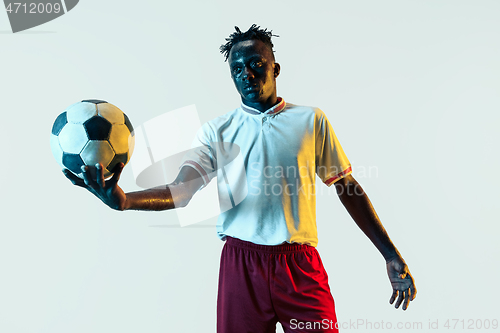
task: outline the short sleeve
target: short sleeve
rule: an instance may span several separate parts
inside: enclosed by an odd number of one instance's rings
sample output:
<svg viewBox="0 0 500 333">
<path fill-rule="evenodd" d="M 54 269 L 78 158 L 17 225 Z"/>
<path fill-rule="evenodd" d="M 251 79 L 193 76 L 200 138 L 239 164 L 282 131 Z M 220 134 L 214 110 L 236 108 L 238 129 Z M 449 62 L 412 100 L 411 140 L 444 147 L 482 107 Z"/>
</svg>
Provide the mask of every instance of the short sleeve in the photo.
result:
<svg viewBox="0 0 500 333">
<path fill-rule="evenodd" d="M 211 140 L 212 132 L 211 128 L 208 123 L 205 123 L 198 131 L 189 151 L 184 156 L 180 168 L 187 166 L 194 168 L 199 173 L 202 178 L 204 183 L 204 188 L 216 175 L 216 160 L 214 151 L 210 144 L 214 140 Z"/>
<path fill-rule="evenodd" d="M 325 114 L 320 109 L 316 109 L 315 117 L 316 145 L 316 172 L 319 178 L 328 186 L 330 186 L 340 179 L 352 173 L 352 167 L 339 142 L 334 132 L 332 127 Z"/>
</svg>

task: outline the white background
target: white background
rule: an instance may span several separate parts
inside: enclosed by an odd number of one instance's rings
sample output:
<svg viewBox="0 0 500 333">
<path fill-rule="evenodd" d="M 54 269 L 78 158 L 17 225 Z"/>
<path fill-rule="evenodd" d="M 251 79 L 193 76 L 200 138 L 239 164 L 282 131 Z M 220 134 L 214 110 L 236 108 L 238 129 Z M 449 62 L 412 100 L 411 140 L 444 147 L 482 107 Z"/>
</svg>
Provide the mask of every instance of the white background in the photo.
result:
<svg viewBox="0 0 500 333">
<path fill-rule="evenodd" d="M 439 331 L 465 331 L 472 319 L 498 319 L 499 271 L 498 219 L 500 94 L 500 3 L 496 1 L 232 1 L 109 1 L 83 0 L 71 11 L 55 21 L 12 35 L 6 13 L 0 11 L 1 208 L 0 237 L 0 333 L 119 332 L 215 332 L 217 283 L 221 242 L 216 236 L 213 218 L 205 223 L 180 229 L 176 212 L 114 212 L 83 190 L 67 182 L 52 156 L 49 144 L 50 129 L 57 115 L 73 102 L 92 98 L 108 100 L 126 112 L 136 127 L 153 117 L 195 103 L 202 123 L 237 107 L 240 99 L 232 84 L 227 66 L 217 48 L 237 25 L 244 31 L 254 22 L 281 36 L 274 39 L 277 60 L 282 69 L 278 82 L 278 94 L 294 104 L 318 106 L 326 112 L 354 168 L 354 174 L 369 195 L 388 232 L 409 265 L 419 292 L 406 313 L 387 304 L 391 291 L 382 257 L 355 225 L 334 193 L 324 192 L 317 201 L 320 254 L 328 273 L 340 323 L 367 320 L 373 323 L 423 322 L 421 332 L 438 319 Z M 138 190 L 130 169 L 126 167 L 120 184 L 127 191 Z M 463 319 L 454 330 L 443 327 L 447 319 Z M 381 331 L 360 326 L 341 331 Z"/>
</svg>

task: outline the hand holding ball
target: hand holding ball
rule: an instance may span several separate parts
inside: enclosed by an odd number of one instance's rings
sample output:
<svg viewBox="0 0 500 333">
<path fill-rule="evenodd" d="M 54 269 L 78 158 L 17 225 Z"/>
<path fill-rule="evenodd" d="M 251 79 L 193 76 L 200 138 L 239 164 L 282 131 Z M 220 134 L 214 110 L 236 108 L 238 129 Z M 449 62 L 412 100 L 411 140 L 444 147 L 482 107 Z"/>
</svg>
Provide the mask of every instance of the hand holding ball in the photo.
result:
<svg viewBox="0 0 500 333">
<path fill-rule="evenodd" d="M 129 161 L 133 151 L 135 140 L 133 128 L 127 116 L 116 106 L 101 100 L 85 100 L 70 106 L 56 118 L 52 128 L 50 141 L 52 152 L 56 160 L 62 168 L 67 169 L 79 177 L 83 178 L 81 167 L 85 165 L 91 166 L 92 175 L 95 179 L 95 165 L 100 162 L 103 167 L 104 178 L 108 178 L 117 164 L 121 162 L 125 164 Z"/>
</svg>

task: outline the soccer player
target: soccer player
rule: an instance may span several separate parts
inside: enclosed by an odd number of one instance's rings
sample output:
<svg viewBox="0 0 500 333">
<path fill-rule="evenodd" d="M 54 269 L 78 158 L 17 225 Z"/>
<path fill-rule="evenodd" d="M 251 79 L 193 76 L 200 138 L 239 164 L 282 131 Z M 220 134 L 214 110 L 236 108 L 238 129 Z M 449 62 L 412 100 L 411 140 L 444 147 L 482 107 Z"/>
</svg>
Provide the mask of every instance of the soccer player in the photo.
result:
<svg viewBox="0 0 500 333">
<path fill-rule="evenodd" d="M 89 167 L 83 167 L 83 181 L 64 169 L 65 175 L 76 185 L 86 188 L 110 207 L 117 210 L 164 210 L 186 206 L 196 192 L 207 185 L 223 165 L 224 149 L 220 149 L 220 144 L 229 143 L 237 146 L 244 161 L 243 177 L 231 188 L 246 187 L 249 193 L 242 201 L 220 215 L 216 228 L 219 238 L 226 241 L 221 256 L 217 310 L 217 329 L 219 333 L 251 332 L 260 333 L 274 332 L 279 321 L 285 332 L 337 332 L 334 302 L 328 283 L 328 278 L 316 248 L 317 238 L 315 207 L 315 180 L 316 174 L 326 186 L 334 185 L 341 201 L 357 225 L 368 237 L 386 260 L 386 267 L 393 290 L 390 303 L 405 310 L 416 295 L 414 281 L 404 260 L 390 239 L 363 189 L 351 174 L 352 168 L 327 118 L 320 109 L 294 105 L 277 96 L 276 79 L 280 73 L 280 65 L 275 61 L 270 31 L 254 25 L 244 33 L 238 27 L 227 39 L 221 50 L 229 64 L 231 76 L 242 102 L 240 107 L 203 125 L 195 139 L 196 148 L 187 153 L 176 180 L 168 185 L 137 192 L 125 193 L 117 184 L 124 165 L 118 165 L 111 179 L 105 182 L 101 165 L 97 165 L 97 179 L 91 179 Z M 219 191 L 227 191 L 223 187 L 219 181 Z"/>
</svg>

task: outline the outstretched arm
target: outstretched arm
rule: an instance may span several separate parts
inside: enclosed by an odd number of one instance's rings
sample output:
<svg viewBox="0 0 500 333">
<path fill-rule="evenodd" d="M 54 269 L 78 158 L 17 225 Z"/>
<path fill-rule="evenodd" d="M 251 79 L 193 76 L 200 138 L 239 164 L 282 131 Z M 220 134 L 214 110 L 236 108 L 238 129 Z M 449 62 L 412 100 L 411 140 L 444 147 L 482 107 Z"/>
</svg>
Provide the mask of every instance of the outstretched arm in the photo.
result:
<svg viewBox="0 0 500 333">
<path fill-rule="evenodd" d="M 416 290 L 413 279 L 405 262 L 395 246 L 390 239 L 385 229 L 379 219 L 367 195 L 351 174 L 335 182 L 337 193 L 341 201 L 351 216 L 358 226 L 367 236 L 385 258 L 387 270 L 393 289 L 393 293 L 390 299 L 392 305 L 397 298 L 395 306 L 397 309 L 403 302 L 403 310 L 406 310 L 410 301 L 416 297 Z"/>
<path fill-rule="evenodd" d="M 175 181 L 169 184 L 142 191 L 126 193 L 118 186 L 118 181 L 124 166 L 122 162 L 115 168 L 113 176 L 105 182 L 103 174 L 103 169 L 101 165 L 96 165 L 96 169 L 97 179 L 93 179 L 90 174 L 90 168 L 87 166 L 82 167 L 83 175 L 83 180 L 74 175 L 68 170 L 63 170 L 64 174 L 73 184 L 87 189 L 112 209 L 119 210 L 145 210 L 158 211 L 171 209 L 186 206 L 192 197 L 203 185 L 203 181 L 198 173 L 193 168 L 185 166 L 181 169 Z"/>
</svg>

